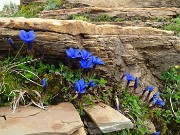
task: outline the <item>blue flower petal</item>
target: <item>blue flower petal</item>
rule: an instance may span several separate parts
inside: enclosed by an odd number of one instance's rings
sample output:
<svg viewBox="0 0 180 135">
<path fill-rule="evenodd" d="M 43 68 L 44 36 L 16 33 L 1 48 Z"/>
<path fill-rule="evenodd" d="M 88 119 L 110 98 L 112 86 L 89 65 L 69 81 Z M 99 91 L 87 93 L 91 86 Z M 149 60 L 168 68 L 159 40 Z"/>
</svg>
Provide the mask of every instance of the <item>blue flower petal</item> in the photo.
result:
<svg viewBox="0 0 180 135">
<path fill-rule="evenodd" d="M 134 76 L 130 74 L 126 74 L 126 80 L 129 81 L 133 81 L 134 80 Z"/>
<path fill-rule="evenodd" d="M 92 68 L 92 61 L 90 60 L 86 60 L 82 59 L 80 62 L 80 64 L 81 68 L 85 69 L 90 68 Z"/>
<path fill-rule="evenodd" d="M 34 41 L 36 37 L 36 35 L 35 35 L 33 30 L 32 30 L 28 32 L 24 31 L 26 30 L 21 30 L 19 35 L 21 40 L 27 44 L 31 44 L 33 41 L 34 43 Z"/>
<path fill-rule="evenodd" d="M 150 135 L 160 135 L 160 132 L 158 131 L 159 132 L 155 132 Z"/>
<path fill-rule="evenodd" d="M 70 49 L 66 50 L 67 56 L 70 58 L 74 58 L 72 59 L 80 57 L 79 52 L 81 51 L 78 49 L 68 48 Z"/>
<path fill-rule="evenodd" d="M 164 100 L 163 102 L 161 99 L 157 99 L 154 105 L 158 105 L 162 107 L 165 106 Z"/>
<path fill-rule="evenodd" d="M 96 84 L 95 83 L 93 79 L 90 83 L 89 81 L 88 87 L 91 88 L 89 87 L 94 87 L 98 85 Z"/>
<path fill-rule="evenodd" d="M 21 30 L 19 35 L 21 40 L 25 42 L 26 42 L 26 40 L 28 37 L 26 31 L 22 30 Z"/>
<path fill-rule="evenodd" d="M 149 92 L 152 92 L 153 91 L 155 87 L 153 86 L 149 86 Z"/>
<path fill-rule="evenodd" d="M 157 92 L 153 95 L 153 98 L 155 98 L 159 97 L 159 94 L 161 93 Z"/>
<path fill-rule="evenodd" d="M 102 61 L 99 57 L 91 56 L 92 61 L 94 65 L 104 65 L 104 61 Z"/>
<path fill-rule="evenodd" d="M 86 89 L 86 85 L 87 85 L 84 80 L 85 79 L 81 79 L 75 83 L 75 91 L 77 91 L 79 93 L 85 93 Z"/>
<path fill-rule="evenodd" d="M 35 39 L 36 35 L 34 34 L 34 30 L 30 30 L 32 31 L 27 32 L 27 37 L 29 38 L 34 37 Z"/>
<path fill-rule="evenodd" d="M 47 78 L 43 78 L 41 82 L 42 87 L 48 86 L 47 85 Z"/>
<path fill-rule="evenodd" d="M 83 50 L 80 52 L 81 54 L 82 59 L 86 60 L 84 59 L 89 59 L 91 57 L 92 53 L 85 50 Z"/>
</svg>

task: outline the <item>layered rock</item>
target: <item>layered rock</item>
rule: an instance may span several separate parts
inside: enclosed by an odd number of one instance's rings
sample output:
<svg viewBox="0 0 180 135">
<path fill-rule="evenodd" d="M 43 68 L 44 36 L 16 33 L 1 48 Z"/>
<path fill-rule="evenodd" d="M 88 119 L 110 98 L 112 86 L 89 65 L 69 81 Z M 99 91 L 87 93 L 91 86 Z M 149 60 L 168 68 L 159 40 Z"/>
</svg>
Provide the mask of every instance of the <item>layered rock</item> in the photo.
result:
<svg viewBox="0 0 180 135">
<path fill-rule="evenodd" d="M 101 57 L 105 61 L 105 65 L 100 69 L 106 73 L 106 77 L 111 76 L 111 73 L 115 71 L 117 72 L 117 81 L 122 71 L 129 68 L 129 70 L 135 70 L 136 73 L 135 76 L 139 76 L 141 81 L 144 85 L 156 85 L 157 82 L 156 77 L 159 77 L 162 71 L 167 69 L 172 66 L 180 64 L 180 57 L 179 53 L 180 49 L 180 38 L 175 36 L 173 32 L 147 27 L 122 27 L 114 25 L 97 25 L 90 23 L 82 21 L 70 20 L 67 21 L 63 20 L 43 19 L 37 18 L 32 19 L 18 18 L 0 18 L 0 30 L 1 36 L 5 37 L 8 36 L 12 38 L 18 47 L 22 43 L 18 37 L 20 28 L 21 29 L 29 30 L 34 29 L 36 32 L 37 37 L 33 45 L 36 53 L 40 55 L 40 56 L 44 55 L 44 58 L 48 61 L 57 63 L 62 61 L 66 61 L 66 57 L 65 50 L 70 47 L 80 48 L 81 49 L 85 48 L 89 51 L 92 51 L 94 55 Z M 1 38 L 0 41 L 1 47 L 0 49 L 1 53 L 8 51 L 10 47 L 6 40 Z"/>
<path fill-rule="evenodd" d="M 24 135 L 26 134 L 31 135 L 39 134 L 37 135 L 49 135 L 53 134 L 66 135 L 72 134 L 73 135 L 84 135 L 86 134 L 83 128 L 83 124 L 78 113 L 72 104 L 67 102 L 68 103 L 62 103 L 58 105 L 47 108 L 47 110 L 42 110 L 38 108 L 34 107 L 25 107 L 27 108 L 22 107 L 18 109 L 15 113 L 12 113 L 12 111 L 10 108 L 2 107 L 0 109 L 0 115 L 5 115 L 6 117 L 6 121 L 2 118 L 0 118 L 0 130 L 2 135 L 9 135 L 13 134 Z"/>
<path fill-rule="evenodd" d="M 102 7 L 108 7 L 112 8 L 121 7 L 138 7 L 142 8 L 153 7 L 180 7 L 180 3 L 179 0 L 165 0 L 161 1 L 157 0 L 145 0 L 147 1 L 141 0 L 97 0 L 99 1 L 95 0 L 66 0 L 69 1 L 71 3 L 79 3 L 86 4 L 91 6 Z"/>
<path fill-rule="evenodd" d="M 84 15 L 83 14 L 89 15 L 87 16 L 91 18 L 96 18 L 99 16 L 104 15 L 104 14 L 109 16 L 110 17 L 120 18 L 127 19 L 133 19 L 131 18 L 138 19 L 136 18 L 145 19 L 163 18 L 167 18 L 174 17 L 180 14 L 180 9 L 178 8 L 113 8 L 115 7 L 111 8 L 93 7 L 83 7 L 85 8 L 81 8 L 63 9 L 46 11 L 42 11 L 39 16 L 39 17 L 43 18 L 56 19 L 65 20 L 69 19 L 72 15 L 80 14 Z"/>
</svg>

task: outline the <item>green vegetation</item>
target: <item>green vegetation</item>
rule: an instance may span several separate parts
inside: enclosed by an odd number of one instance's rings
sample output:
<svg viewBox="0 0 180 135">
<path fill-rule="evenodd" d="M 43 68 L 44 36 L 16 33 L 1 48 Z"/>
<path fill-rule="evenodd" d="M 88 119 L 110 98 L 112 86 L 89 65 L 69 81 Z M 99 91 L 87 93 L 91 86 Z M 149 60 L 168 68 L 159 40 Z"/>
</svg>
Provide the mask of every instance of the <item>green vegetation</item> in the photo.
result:
<svg viewBox="0 0 180 135">
<path fill-rule="evenodd" d="M 139 135 L 150 134 L 150 130 L 149 130 L 147 122 L 148 122 L 149 116 L 149 111 L 150 111 L 146 103 L 142 102 L 139 98 L 139 97 L 128 93 L 128 92 L 124 90 L 121 95 L 120 100 L 122 97 L 122 112 L 128 112 L 124 114 L 131 119 L 134 124 L 134 128 L 132 129 L 127 131 L 128 133 L 128 135 Z"/>
<path fill-rule="evenodd" d="M 166 102 L 167 108 L 166 110 L 159 110 L 158 114 L 157 115 L 166 121 L 167 125 L 167 132 L 172 134 L 176 134 L 180 131 L 178 130 L 180 127 L 180 107 L 179 109 L 180 103 L 180 70 L 179 66 L 175 66 L 168 71 L 163 72 L 161 79 L 162 79 L 162 83 L 164 84 L 164 89 L 162 92 L 162 99 Z"/>
<path fill-rule="evenodd" d="M 32 2 L 27 5 L 22 5 L 20 6 L 20 10 L 12 16 L 15 17 L 22 17 L 20 16 L 27 18 L 33 18 L 38 17 L 38 13 L 43 10 L 44 10 L 44 4 L 40 3 Z"/>
<path fill-rule="evenodd" d="M 44 7 L 45 10 L 54 10 L 59 8 L 64 2 L 64 0 L 47 0 L 47 1 Z"/>
<path fill-rule="evenodd" d="M 171 20 L 170 24 L 166 25 L 164 29 L 166 30 L 170 30 L 175 32 L 179 37 L 180 35 L 180 16 L 176 18 Z"/>
<path fill-rule="evenodd" d="M 19 6 L 12 3 L 6 4 L 4 5 L 3 10 L 4 11 L 0 12 L 0 16 L 3 17 L 18 17 L 33 18 L 38 17 L 38 15 L 41 11 L 46 10 L 54 10 L 59 8 L 64 2 L 64 0 L 47 0 L 47 2 L 45 3 L 31 2 L 27 5 L 23 5 Z"/>
<path fill-rule="evenodd" d="M 109 22 L 113 21 L 113 17 L 109 16 L 110 15 L 102 14 L 104 15 L 100 15 L 94 20 L 97 22 Z"/>
<path fill-rule="evenodd" d="M 180 102 L 180 68 L 179 66 L 175 66 L 168 71 L 164 71 L 162 74 L 161 79 L 164 87 L 163 90 L 160 95 L 166 106 L 165 108 L 150 108 L 147 102 L 144 102 L 138 98 L 140 97 L 130 93 L 123 88 L 121 88 L 115 93 L 118 93 L 117 97 L 119 98 L 121 102 L 120 107 L 121 112 L 126 116 L 130 118 L 134 124 L 134 128 L 129 130 L 123 130 L 121 131 L 108 134 L 106 135 L 140 135 L 151 134 L 150 130 L 148 126 L 148 121 L 152 121 L 156 128 L 156 131 L 160 131 L 162 135 L 174 135 L 179 133 L 180 123 L 180 108 L 179 110 Z M 115 99 L 111 97 L 111 98 L 107 96 L 106 102 L 108 98 L 116 100 Z M 110 93 L 110 95 L 112 94 L 114 93 Z"/>
<path fill-rule="evenodd" d="M 90 17 L 90 15 L 86 14 L 75 14 L 73 15 L 72 15 L 68 18 L 71 20 L 79 20 L 93 22 L 120 22 L 124 20 L 126 20 L 122 18 L 112 17 L 108 15 L 104 14 L 100 15 L 96 17 Z"/>
<path fill-rule="evenodd" d="M 69 19 L 74 20 L 78 20 L 87 21 L 91 21 L 89 16 L 86 14 L 76 14 L 71 16 L 70 15 Z"/>
</svg>

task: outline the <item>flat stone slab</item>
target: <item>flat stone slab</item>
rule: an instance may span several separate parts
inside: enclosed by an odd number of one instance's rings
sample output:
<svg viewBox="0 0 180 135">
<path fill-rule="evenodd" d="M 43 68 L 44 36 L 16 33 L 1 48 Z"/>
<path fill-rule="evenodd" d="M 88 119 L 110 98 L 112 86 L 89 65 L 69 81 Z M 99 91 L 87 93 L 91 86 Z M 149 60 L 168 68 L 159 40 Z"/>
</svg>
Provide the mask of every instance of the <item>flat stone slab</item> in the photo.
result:
<svg viewBox="0 0 180 135">
<path fill-rule="evenodd" d="M 115 131 L 120 131 L 118 130 L 133 128 L 133 124 L 130 119 L 129 119 L 119 112 L 109 106 L 104 104 L 105 103 L 99 103 L 93 106 L 95 107 L 92 108 L 85 108 L 85 110 L 88 115 L 96 125 L 100 128 L 103 133 L 107 133 Z"/>
<path fill-rule="evenodd" d="M 85 135 L 85 131 L 83 129 L 83 123 L 78 113 L 72 104 L 68 102 L 64 102 L 66 103 L 61 103 L 55 106 L 51 106 L 46 109 L 48 110 L 42 110 L 36 107 L 31 106 L 27 107 L 22 107 L 18 108 L 16 112 L 14 113 L 13 114 L 11 109 L 6 107 L 0 107 L 0 115 L 5 115 L 7 119 L 6 122 L 3 117 L 0 117 L 0 134 L 3 135 L 36 135 L 34 134 L 43 135 L 52 135 L 50 134 L 57 135 L 55 134 L 62 135 L 67 135 L 72 134 L 77 135 L 77 133 L 80 135 Z"/>
</svg>

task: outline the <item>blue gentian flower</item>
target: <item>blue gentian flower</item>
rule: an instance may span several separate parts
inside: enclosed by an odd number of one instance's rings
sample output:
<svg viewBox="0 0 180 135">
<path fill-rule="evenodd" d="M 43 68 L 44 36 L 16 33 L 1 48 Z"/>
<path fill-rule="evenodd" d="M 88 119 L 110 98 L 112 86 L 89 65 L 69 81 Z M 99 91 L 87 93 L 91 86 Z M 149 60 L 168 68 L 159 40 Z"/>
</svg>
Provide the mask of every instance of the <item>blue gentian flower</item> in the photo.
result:
<svg viewBox="0 0 180 135">
<path fill-rule="evenodd" d="M 86 60 L 82 59 L 80 62 L 80 64 L 81 68 L 85 69 L 92 68 L 92 60 Z"/>
<path fill-rule="evenodd" d="M 152 102 L 153 100 L 154 104 L 159 97 L 159 94 L 161 93 L 157 92 L 153 95 L 153 97 L 148 101 L 151 102 Z"/>
<path fill-rule="evenodd" d="M 144 90 L 144 91 L 148 91 L 150 86 L 146 86 Z"/>
<path fill-rule="evenodd" d="M 26 30 L 21 30 L 19 35 L 21 40 L 25 42 L 27 45 L 29 50 L 32 50 L 32 41 L 33 43 L 36 37 L 35 32 L 34 34 L 34 30 L 32 30 L 28 32 L 24 31 Z"/>
<path fill-rule="evenodd" d="M 99 57 L 93 56 L 92 55 L 91 59 L 94 65 L 104 65 L 104 61 L 102 61 Z"/>
<path fill-rule="evenodd" d="M 160 135 L 160 132 L 158 131 L 159 132 L 155 132 L 150 135 Z"/>
<path fill-rule="evenodd" d="M 136 90 L 140 84 L 139 81 L 139 80 L 136 76 L 134 86 L 134 90 Z"/>
<path fill-rule="evenodd" d="M 92 81 L 88 83 L 88 88 L 93 87 L 95 87 L 97 85 L 94 81 L 93 79 Z"/>
<path fill-rule="evenodd" d="M 134 76 L 130 74 L 126 74 L 125 77 L 126 75 L 126 80 L 129 81 L 133 81 L 134 80 Z"/>
<path fill-rule="evenodd" d="M 130 82 L 134 80 L 134 76 L 130 74 L 126 74 L 125 77 L 126 75 L 127 84 L 126 85 L 126 89 L 128 89 Z"/>
<path fill-rule="evenodd" d="M 152 86 L 149 86 L 148 89 L 149 90 L 148 94 L 146 98 L 146 100 L 147 102 L 151 93 L 154 89 L 156 87 Z"/>
<path fill-rule="evenodd" d="M 148 97 L 153 90 L 154 90 L 154 86 L 146 86 L 144 90 L 143 91 L 142 95 L 144 95 L 146 91 L 149 91 L 148 95 Z"/>
<path fill-rule="evenodd" d="M 86 92 L 86 85 L 87 85 L 85 81 L 83 80 L 85 79 L 81 79 L 75 83 L 75 92 L 76 90 L 78 94 L 82 94 Z"/>
<path fill-rule="evenodd" d="M 44 94 L 46 94 L 47 86 L 48 86 L 47 79 L 48 78 L 43 78 L 41 82 L 41 86 L 42 84 Z"/>
<path fill-rule="evenodd" d="M 157 99 L 155 103 L 154 104 L 154 105 L 158 105 L 159 106 L 164 107 L 165 105 L 164 101 L 160 100 L 162 99 Z"/>
<path fill-rule="evenodd" d="M 15 51 L 17 50 L 17 49 L 14 42 L 10 37 L 6 37 L 8 42 Z"/>
<path fill-rule="evenodd" d="M 153 91 L 155 87 L 153 86 L 149 86 L 149 92 L 152 92 Z"/>
<path fill-rule="evenodd" d="M 79 58 L 80 56 L 80 50 L 78 49 L 68 48 L 70 49 L 66 50 L 67 56 L 70 58 L 74 59 L 75 58 Z"/>
<path fill-rule="evenodd" d="M 86 60 L 90 58 L 92 54 L 92 53 L 85 50 L 83 50 L 80 52 L 81 54 L 82 59 Z"/>
</svg>

